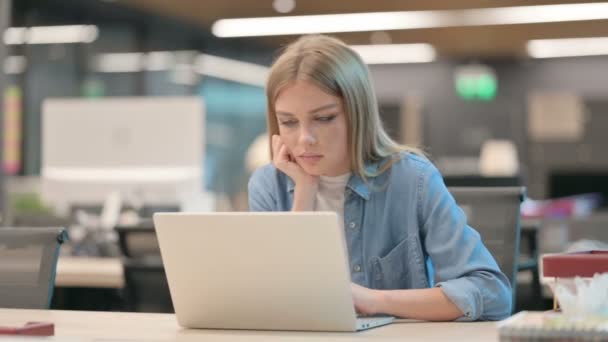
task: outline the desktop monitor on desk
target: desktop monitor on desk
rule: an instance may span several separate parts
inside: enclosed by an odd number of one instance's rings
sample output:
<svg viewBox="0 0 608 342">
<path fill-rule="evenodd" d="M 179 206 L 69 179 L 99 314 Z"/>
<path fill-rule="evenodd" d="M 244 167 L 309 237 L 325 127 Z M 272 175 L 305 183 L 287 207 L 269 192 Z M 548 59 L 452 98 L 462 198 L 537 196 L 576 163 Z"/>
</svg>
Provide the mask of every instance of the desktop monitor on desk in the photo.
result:
<svg viewBox="0 0 608 342">
<path fill-rule="evenodd" d="M 60 208 L 68 208 L 74 205 L 102 205 L 112 193 L 118 193 L 123 200 L 135 199 L 141 204 L 166 206 L 177 205 L 183 207 L 205 198 L 203 190 L 204 132 L 204 104 L 200 97 L 127 97 L 100 99 L 47 99 L 43 105 L 41 189 L 43 199 Z M 198 207 L 207 205 L 198 203 Z"/>
</svg>

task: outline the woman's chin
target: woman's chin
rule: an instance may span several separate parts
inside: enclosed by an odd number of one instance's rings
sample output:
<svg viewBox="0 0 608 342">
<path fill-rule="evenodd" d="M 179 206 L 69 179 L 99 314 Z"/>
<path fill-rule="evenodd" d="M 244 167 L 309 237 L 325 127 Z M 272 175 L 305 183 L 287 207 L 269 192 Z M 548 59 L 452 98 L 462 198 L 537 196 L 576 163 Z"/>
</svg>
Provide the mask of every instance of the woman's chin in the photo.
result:
<svg viewBox="0 0 608 342">
<path fill-rule="evenodd" d="M 319 168 L 315 167 L 305 166 L 307 167 L 302 167 L 304 171 L 308 174 L 312 176 L 320 176 L 324 173 Z"/>
</svg>

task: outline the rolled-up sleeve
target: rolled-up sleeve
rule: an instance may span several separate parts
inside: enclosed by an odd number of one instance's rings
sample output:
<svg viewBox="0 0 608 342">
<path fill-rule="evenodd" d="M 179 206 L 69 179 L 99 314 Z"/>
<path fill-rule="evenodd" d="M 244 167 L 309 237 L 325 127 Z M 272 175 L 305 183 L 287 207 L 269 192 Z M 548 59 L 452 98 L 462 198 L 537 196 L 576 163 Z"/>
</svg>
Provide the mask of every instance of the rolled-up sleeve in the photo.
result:
<svg viewBox="0 0 608 342">
<path fill-rule="evenodd" d="M 512 309 L 512 297 L 510 284 L 506 276 L 500 271 L 496 262 L 483 243 L 478 232 L 468 226 L 466 216 L 447 189 L 439 172 L 434 166 L 430 165 L 420 180 L 419 217 L 421 222 L 425 248 L 430 258 L 434 272 L 435 286 L 441 287 L 445 294 L 464 314 L 459 320 L 463 321 L 482 320 L 499 320 L 509 316 Z"/>
<path fill-rule="evenodd" d="M 261 167 L 254 171 L 249 180 L 248 187 L 248 199 L 250 211 L 276 211 L 277 207 L 276 200 L 273 198 L 271 190 L 273 188 L 273 184 L 270 179 L 270 175 L 271 171 L 269 167 Z"/>
</svg>

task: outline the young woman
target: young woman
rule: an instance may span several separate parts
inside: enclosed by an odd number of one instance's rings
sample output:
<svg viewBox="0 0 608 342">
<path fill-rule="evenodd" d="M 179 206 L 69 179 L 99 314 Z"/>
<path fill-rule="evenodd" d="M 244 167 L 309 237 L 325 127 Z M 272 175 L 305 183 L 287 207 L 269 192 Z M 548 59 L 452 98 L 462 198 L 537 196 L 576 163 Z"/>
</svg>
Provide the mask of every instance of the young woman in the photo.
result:
<svg viewBox="0 0 608 342">
<path fill-rule="evenodd" d="M 478 233 L 467 225 L 466 217 L 446 188 L 438 170 L 416 149 L 397 144 L 388 137 L 381 124 L 375 94 L 366 65 L 354 51 L 337 39 L 319 35 L 303 37 L 288 46 L 272 66 L 267 84 L 268 126 L 273 162 L 255 171 L 249 182 L 249 204 L 252 211 L 336 211 L 343 219 L 351 270 L 352 292 L 357 311 L 366 314 L 384 313 L 400 317 L 429 320 L 496 320 L 506 318 L 511 312 L 511 289 L 507 279 L 483 244 Z"/>
</svg>

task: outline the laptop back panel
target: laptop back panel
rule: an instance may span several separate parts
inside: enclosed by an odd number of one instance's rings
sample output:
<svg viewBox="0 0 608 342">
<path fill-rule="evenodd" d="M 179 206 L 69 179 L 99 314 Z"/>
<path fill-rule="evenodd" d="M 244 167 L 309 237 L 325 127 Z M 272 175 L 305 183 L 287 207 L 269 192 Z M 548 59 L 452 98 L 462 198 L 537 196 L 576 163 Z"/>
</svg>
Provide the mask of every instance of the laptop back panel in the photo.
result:
<svg viewBox="0 0 608 342">
<path fill-rule="evenodd" d="M 337 215 L 333 213 L 241 213 L 160 213 L 153 216 L 172 298 L 179 325 L 191 328 L 252 329 L 331 331 L 353 331 L 357 329 L 356 317 L 352 300 L 346 248 Z"/>
</svg>

